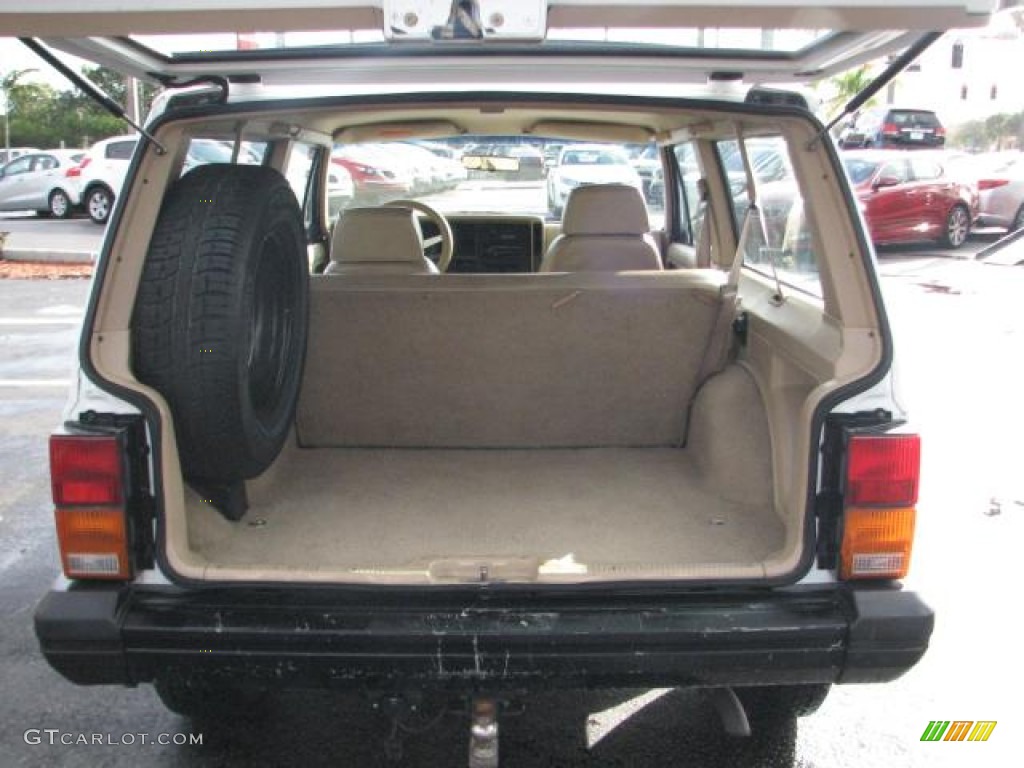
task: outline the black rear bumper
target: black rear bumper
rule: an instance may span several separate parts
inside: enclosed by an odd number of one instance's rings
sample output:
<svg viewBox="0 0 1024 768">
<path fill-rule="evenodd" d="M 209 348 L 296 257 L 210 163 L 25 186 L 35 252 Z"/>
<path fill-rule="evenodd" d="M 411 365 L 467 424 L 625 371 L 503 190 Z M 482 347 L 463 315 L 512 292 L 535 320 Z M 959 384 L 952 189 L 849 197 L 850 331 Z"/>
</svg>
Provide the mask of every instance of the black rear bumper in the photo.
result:
<svg viewBox="0 0 1024 768">
<path fill-rule="evenodd" d="M 855 590 L 843 588 L 654 597 L 532 596 L 529 600 L 509 594 L 468 597 L 374 598 L 306 589 L 187 591 L 171 588 L 67 586 L 48 592 L 35 613 L 36 632 L 47 661 L 66 678 L 80 684 L 131 684 L 179 674 L 209 674 L 278 687 L 441 688 L 473 691 L 556 687 L 734 685 L 887 681 L 901 675 L 922 657 L 933 627 L 933 613 L 915 594 L 896 590 Z"/>
</svg>

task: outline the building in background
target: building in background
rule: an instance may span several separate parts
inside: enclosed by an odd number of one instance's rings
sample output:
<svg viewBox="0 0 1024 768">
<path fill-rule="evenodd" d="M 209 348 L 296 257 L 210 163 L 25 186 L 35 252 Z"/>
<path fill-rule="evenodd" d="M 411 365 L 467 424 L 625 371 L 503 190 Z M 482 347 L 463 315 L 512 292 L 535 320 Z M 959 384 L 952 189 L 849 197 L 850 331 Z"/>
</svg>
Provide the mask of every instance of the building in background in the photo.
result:
<svg viewBox="0 0 1024 768">
<path fill-rule="evenodd" d="M 1024 27 L 1024 8 L 1014 8 L 997 13 L 987 28 L 951 31 L 930 47 L 909 70 L 899 76 L 881 99 L 882 103 L 931 109 L 937 112 L 945 126 L 952 127 L 1000 113 L 1017 113 L 1024 110 Z"/>
</svg>

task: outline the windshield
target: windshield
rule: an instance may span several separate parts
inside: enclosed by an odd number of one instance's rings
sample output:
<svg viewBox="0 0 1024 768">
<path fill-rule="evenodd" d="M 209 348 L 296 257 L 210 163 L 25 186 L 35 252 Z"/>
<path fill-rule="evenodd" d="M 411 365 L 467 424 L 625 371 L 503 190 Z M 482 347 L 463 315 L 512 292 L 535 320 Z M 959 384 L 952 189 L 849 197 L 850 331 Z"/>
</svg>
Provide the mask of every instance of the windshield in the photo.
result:
<svg viewBox="0 0 1024 768">
<path fill-rule="evenodd" d="M 488 213 L 540 216 L 551 220 L 560 218 L 572 189 L 583 185 L 609 183 L 633 185 L 645 200 L 654 229 L 663 222 L 663 176 L 651 172 L 651 157 L 657 158 L 657 151 L 647 144 L 575 143 L 559 138 L 484 136 L 462 136 L 450 139 L 425 142 L 405 141 L 335 145 L 331 163 L 346 170 L 352 178 L 353 195 L 346 207 L 379 205 L 398 198 L 423 201 L 445 214 Z"/>
</svg>

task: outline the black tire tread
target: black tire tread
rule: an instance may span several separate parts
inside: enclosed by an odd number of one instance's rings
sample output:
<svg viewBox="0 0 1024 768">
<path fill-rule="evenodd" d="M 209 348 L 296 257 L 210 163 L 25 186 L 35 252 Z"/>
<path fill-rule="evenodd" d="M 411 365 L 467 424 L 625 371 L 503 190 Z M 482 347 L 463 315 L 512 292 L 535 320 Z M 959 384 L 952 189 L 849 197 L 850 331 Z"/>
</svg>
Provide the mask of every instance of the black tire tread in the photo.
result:
<svg viewBox="0 0 1024 768">
<path fill-rule="evenodd" d="M 172 407 L 183 468 L 187 477 L 229 481 L 250 477 L 262 471 L 274 456 L 256 455 L 239 440 L 240 425 L 246 416 L 238 395 L 238 360 L 245 352 L 237 326 L 242 307 L 239 267 L 236 252 L 257 220 L 254 215 L 267 205 L 286 208 L 301 232 L 301 212 L 286 180 L 274 170 L 257 166 L 210 165 L 198 167 L 177 181 L 167 195 L 151 242 L 136 301 L 133 329 L 134 368 L 139 379 L 161 392 Z M 301 347 L 304 354 L 305 326 L 303 322 Z M 305 251 L 294 256 L 302 259 L 304 273 Z M 295 406 L 290 403 L 288 421 Z"/>
</svg>

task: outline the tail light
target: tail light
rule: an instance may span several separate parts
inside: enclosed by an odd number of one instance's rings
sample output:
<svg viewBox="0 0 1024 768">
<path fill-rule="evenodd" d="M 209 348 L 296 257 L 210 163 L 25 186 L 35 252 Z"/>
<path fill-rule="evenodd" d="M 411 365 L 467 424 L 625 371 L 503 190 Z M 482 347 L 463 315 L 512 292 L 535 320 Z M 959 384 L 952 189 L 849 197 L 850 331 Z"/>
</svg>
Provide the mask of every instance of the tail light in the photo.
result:
<svg viewBox="0 0 1024 768">
<path fill-rule="evenodd" d="M 85 156 L 78 165 L 68 168 L 64 175 L 68 178 L 77 178 L 81 176 L 82 172 L 91 162 L 91 157 Z"/>
<path fill-rule="evenodd" d="M 883 123 L 882 133 L 885 135 L 899 135 L 900 131 L 897 125 L 892 123 Z"/>
<path fill-rule="evenodd" d="M 125 496 L 125 454 L 122 442 L 117 435 L 58 434 L 50 437 L 51 481 L 59 546 L 64 573 L 70 579 L 131 579 L 132 569 L 129 553 L 129 534 Z"/>
<path fill-rule="evenodd" d="M 842 540 L 840 550 L 840 576 L 845 579 L 900 578 L 905 576 L 909 567 L 914 533 L 920 469 L 920 437 L 912 434 L 854 435 L 850 437 L 847 449 Z"/>
<path fill-rule="evenodd" d="M 1008 179 L 982 179 L 977 182 L 977 187 L 979 191 L 984 191 L 1004 186 L 1010 183 Z"/>
<path fill-rule="evenodd" d="M 946 137 L 946 132 L 945 128 L 941 126 L 937 126 L 934 130 L 935 136 L 940 137 Z"/>
</svg>

